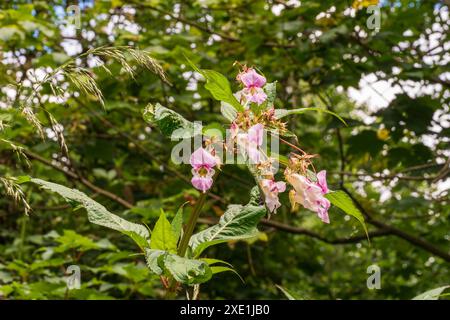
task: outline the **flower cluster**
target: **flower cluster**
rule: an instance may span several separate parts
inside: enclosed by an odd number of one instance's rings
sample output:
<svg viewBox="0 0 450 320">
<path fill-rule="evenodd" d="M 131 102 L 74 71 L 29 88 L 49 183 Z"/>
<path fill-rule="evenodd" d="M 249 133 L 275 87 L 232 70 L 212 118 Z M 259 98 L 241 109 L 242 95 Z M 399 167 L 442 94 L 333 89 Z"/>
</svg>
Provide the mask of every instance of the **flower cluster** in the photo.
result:
<svg viewBox="0 0 450 320">
<path fill-rule="evenodd" d="M 324 195 L 329 192 L 326 180 L 326 171 L 324 170 L 316 174 L 308 169 L 311 164 L 310 160 L 315 155 L 309 155 L 301 149 L 302 155 L 292 153 L 284 173 L 285 181 L 276 181 L 275 177 L 276 171 L 273 165 L 277 160 L 267 155 L 262 148 L 264 137 L 264 133 L 271 129 L 276 129 L 282 133 L 285 128 L 285 124 L 276 119 L 274 105 L 268 105 L 256 114 L 251 104 L 262 105 L 267 99 L 267 93 L 265 92 L 266 78 L 258 73 L 252 68 L 244 67 L 236 79 L 241 83 L 242 89 L 235 94 L 239 101 L 244 107 L 244 111 L 238 113 L 231 125 L 230 130 L 231 146 L 227 143 L 226 148 L 243 156 L 263 193 L 266 206 L 270 212 L 275 212 L 280 207 L 279 194 L 286 191 L 286 182 L 290 184 L 293 189 L 289 191 L 289 197 L 293 210 L 297 204 L 316 213 L 323 222 L 329 223 L 328 210 L 331 202 Z M 205 193 L 213 185 L 214 168 L 220 163 L 214 154 L 214 149 L 207 150 L 201 147 L 192 154 L 190 161 L 192 168 L 193 177 L 191 181 L 195 188 Z"/>
</svg>

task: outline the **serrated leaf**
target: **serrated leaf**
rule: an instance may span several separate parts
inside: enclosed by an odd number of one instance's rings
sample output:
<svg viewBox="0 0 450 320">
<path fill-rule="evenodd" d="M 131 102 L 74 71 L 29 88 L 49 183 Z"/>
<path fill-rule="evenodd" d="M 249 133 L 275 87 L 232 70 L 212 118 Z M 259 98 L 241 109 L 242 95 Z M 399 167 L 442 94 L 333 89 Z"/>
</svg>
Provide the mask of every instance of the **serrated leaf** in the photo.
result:
<svg viewBox="0 0 450 320">
<path fill-rule="evenodd" d="M 143 225 L 132 223 L 110 212 L 102 205 L 95 201 L 79 190 L 67 188 L 67 187 L 54 183 L 39 179 L 31 178 L 30 182 L 37 184 L 43 188 L 54 192 L 60 195 L 73 206 L 81 206 L 86 209 L 88 216 L 89 222 L 122 232 L 130 237 L 139 245 L 141 249 L 148 247 L 149 232 Z"/>
<path fill-rule="evenodd" d="M 203 283 L 207 281 L 212 277 L 212 273 L 211 269 L 208 264 L 203 261 L 185 258 L 172 254 L 166 257 L 164 261 L 164 266 L 176 280 L 185 284 L 190 285 L 196 284 Z"/>
<path fill-rule="evenodd" d="M 151 249 L 167 251 L 174 254 L 177 250 L 177 239 L 174 233 L 171 225 L 162 211 L 159 218 L 156 223 L 151 235 L 150 244 Z"/>
<path fill-rule="evenodd" d="M 439 298 L 446 289 L 450 288 L 450 286 L 446 285 L 448 286 L 444 286 L 427 291 L 413 298 L 412 300 L 438 300 Z"/>
<path fill-rule="evenodd" d="M 336 206 L 342 210 L 347 214 L 357 219 L 361 224 L 366 234 L 368 239 L 369 239 L 368 233 L 364 217 L 360 211 L 355 205 L 350 197 L 342 190 L 332 191 L 326 194 L 325 196 L 332 204 Z"/>
<path fill-rule="evenodd" d="M 158 275 L 160 275 L 164 272 L 160 265 L 160 258 L 162 258 L 167 252 L 162 250 L 158 250 L 150 249 L 147 248 L 145 251 L 145 255 L 148 268 L 153 272 Z"/>
<path fill-rule="evenodd" d="M 344 119 L 335 113 L 326 109 L 314 107 L 310 107 L 308 108 L 288 109 L 275 109 L 275 117 L 276 119 L 280 119 L 287 116 L 297 114 L 302 114 L 311 111 L 315 111 L 327 113 L 332 115 L 338 119 L 345 125 L 347 126 L 347 124 Z"/>
<path fill-rule="evenodd" d="M 202 133 L 202 127 L 200 123 L 194 123 L 187 120 L 182 116 L 176 112 L 161 105 L 158 102 L 155 106 L 151 104 L 147 105 L 143 112 L 143 116 L 144 120 L 148 123 L 156 126 L 160 130 L 163 135 L 170 137 L 174 139 L 187 139 L 193 137 Z"/>
<path fill-rule="evenodd" d="M 258 233 L 258 231 L 256 227 L 261 218 L 266 214 L 266 210 L 264 206 L 258 206 L 251 204 L 245 206 L 239 205 L 230 205 L 217 224 L 198 233 L 193 235 L 190 240 L 189 244 L 193 251 L 195 256 L 199 256 L 207 247 L 231 240 L 237 240 L 249 238 Z"/>
</svg>

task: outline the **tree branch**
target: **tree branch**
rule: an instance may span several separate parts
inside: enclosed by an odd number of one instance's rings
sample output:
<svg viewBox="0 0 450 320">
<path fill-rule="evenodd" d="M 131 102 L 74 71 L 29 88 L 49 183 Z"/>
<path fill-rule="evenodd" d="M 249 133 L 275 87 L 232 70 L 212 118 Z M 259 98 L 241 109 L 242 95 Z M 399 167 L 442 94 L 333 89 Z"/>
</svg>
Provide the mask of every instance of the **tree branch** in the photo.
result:
<svg viewBox="0 0 450 320">
<path fill-rule="evenodd" d="M 414 236 L 409 233 L 395 227 L 387 224 L 374 218 L 372 214 L 362 206 L 360 202 L 353 196 L 345 186 L 343 186 L 342 189 L 352 199 L 355 204 L 366 218 L 366 221 L 370 224 L 380 229 L 388 231 L 389 233 L 405 240 L 410 243 L 427 251 L 432 253 L 450 263 L 450 254 L 441 249 L 437 247 L 431 243 L 419 237 Z"/>
</svg>

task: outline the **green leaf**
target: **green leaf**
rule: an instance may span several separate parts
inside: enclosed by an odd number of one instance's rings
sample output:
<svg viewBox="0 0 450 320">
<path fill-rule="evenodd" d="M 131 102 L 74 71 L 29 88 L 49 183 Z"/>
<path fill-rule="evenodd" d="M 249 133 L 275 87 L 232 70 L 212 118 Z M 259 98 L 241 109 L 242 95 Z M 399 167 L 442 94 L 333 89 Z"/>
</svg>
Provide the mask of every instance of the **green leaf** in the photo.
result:
<svg viewBox="0 0 450 320">
<path fill-rule="evenodd" d="M 167 269 L 177 281 L 181 282 L 185 284 L 190 285 L 202 283 L 208 281 L 212 277 L 212 273 L 211 269 L 208 264 L 202 261 L 185 258 L 175 255 L 169 255 L 164 259 L 164 264 Z"/>
<path fill-rule="evenodd" d="M 224 272 L 232 272 L 238 276 L 243 283 L 245 283 L 244 279 L 241 277 L 237 271 L 229 267 L 223 266 L 212 266 L 211 269 L 213 275 L 216 274 Z"/>
<path fill-rule="evenodd" d="M 265 215 L 266 211 L 265 206 L 258 206 L 251 204 L 245 206 L 239 205 L 230 205 L 217 224 L 198 233 L 192 236 L 189 243 L 194 252 L 194 256 L 200 255 L 207 247 L 231 240 L 236 240 L 250 238 L 254 236 L 258 231 L 256 227 L 261 218 Z"/>
<path fill-rule="evenodd" d="M 357 219 L 361 224 L 366 234 L 368 239 L 369 239 L 367 228 L 365 224 L 365 220 L 364 217 L 360 211 L 355 205 L 350 197 L 342 190 L 332 191 L 326 194 L 325 196 L 332 204 L 336 206 L 342 210 L 347 214 Z"/>
<path fill-rule="evenodd" d="M 229 121 L 232 122 L 236 119 L 237 115 L 237 111 L 228 103 L 222 101 L 221 104 L 221 112 L 224 117 Z"/>
<path fill-rule="evenodd" d="M 276 96 L 276 83 L 278 82 L 274 81 L 276 82 L 268 83 L 264 86 L 264 90 L 267 96 L 267 98 L 265 102 L 267 106 L 267 107 L 271 107 L 274 103 Z"/>
<path fill-rule="evenodd" d="M 147 105 L 143 112 L 143 117 L 146 122 L 153 125 L 157 126 L 163 135 L 170 137 L 174 139 L 185 139 L 193 137 L 202 133 L 202 128 L 201 124 L 197 123 L 193 123 L 187 120 L 178 113 L 163 106 L 158 103 L 155 106 L 151 104 Z"/>
<path fill-rule="evenodd" d="M 327 113 L 332 115 L 339 119 L 343 124 L 347 126 L 347 124 L 344 119 L 335 113 L 326 109 L 314 107 L 310 107 L 308 108 L 288 109 L 276 109 L 275 112 L 275 117 L 276 119 L 280 119 L 287 116 L 297 114 L 301 114 L 305 113 L 309 111 L 317 111 Z"/>
<path fill-rule="evenodd" d="M 157 275 L 168 274 L 172 275 L 175 280 L 189 285 L 201 283 L 208 281 L 212 276 L 212 271 L 207 262 L 199 260 L 190 259 L 181 257 L 163 250 L 146 249 L 145 252 L 146 260 L 148 268 Z"/>
<path fill-rule="evenodd" d="M 224 264 L 230 267 L 232 267 L 233 266 L 229 263 L 225 261 L 219 259 L 209 258 L 202 258 L 199 260 L 206 262 L 209 266 L 220 263 Z"/>
<path fill-rule="evenodd" d="M 29 182 L 31 181 L 31 177 L 27 176 L 19 176 L 15 178 L 15 182 L 18 184 L 20 184 L 24 183 Z"/>
<path fill-rule="evenodd" d="M 438 300 L 439 298 L 446 289 L 450 288 L 449 284 L 448 286 L 444 286 L 427 291 L 413 298 L 412 300 Z"/>
<path fill-rule="evenodd" d="M 213 70 L 200 69 L 189 59 L 185 56 L 186 59 L 193 69 L 197 72 L 203 75 L 206 81 L 205 87 L 212 95 L 216 100 L 222 101 L 227 103 L 232 106 L 235 110 L 239 112 L 244 111 L 243 107 L 234 96 L 231 90 L 231 88 L 228 80 L 225 76 L 218 72 Z"/>
<path fill-rule="evenodd" d="M 296 294 L 292 292 L 291 292 L 284 288 L 278 285 L 275 286 L 290 300 L 304 300 L 303 298 Z"/>
<path fill-rule="evenodd" d="M 155 249 L 167 251 L 174 254 L 177 250 L 177 239 L 174 233 L 171 225 L 162 211 L 159 218 L 156 223 L 151 235 L 150 244 L 150 249 Z"/>
<path fill-rule="evenodd" d="M 242 106 L 234 96 L 231 90 L 229 82 L 227 78 L 220 73 L 216 71 L 212 70 L 202 70 L 202 75 L 206 78 L 207 82 L 205 85 L 205 87 L 212 95 L 216 100 L 223 101 L 230 104 L 232 106 L 238 111 L 243 111 L 244 109 Z"/>
<path fill-rule="evenodd" d="M 148 268 L 153 272 L 158 275 L 162 275 L 163 271 L 162 267 L 160 266 L 165 254 L 167 254 L 167 252 L 162 250 L 157 250 L 145 248 L 145 255 Z"/>
<path fill-rule="evenodd" d="M 176 214 L 171 223 L 173 233 L 177 241 L 177 243 L 181 235 L 183 220 L 183 209 L 184 203 L 178 210 Z"/>
<path fill-rule="evenodd" d="M 75 207 L 82 207 L 86 209 L 88 216 L 89 222 L 122 232 L 130 237 L 138 244 L 141 249 L 148 247 L 149 232 L 143 225 L 132 223 L 116 215 L 109 212 L 104 206 L 93 200 L 83 193 L 75 189 L 71 189 L 61 185 L 39 179 L 31 178 L 31 182 L 41 186 L 43 188 L 57 193 L 63 197 L 68 202 Z"/>
</svg>

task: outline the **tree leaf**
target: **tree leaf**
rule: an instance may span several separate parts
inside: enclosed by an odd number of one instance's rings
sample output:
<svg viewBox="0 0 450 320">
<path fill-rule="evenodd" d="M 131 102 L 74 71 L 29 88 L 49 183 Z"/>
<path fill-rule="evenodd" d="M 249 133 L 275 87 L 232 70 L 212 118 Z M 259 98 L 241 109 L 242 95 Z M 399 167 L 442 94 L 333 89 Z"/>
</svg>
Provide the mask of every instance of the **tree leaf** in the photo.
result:
<svg viewBox="0 0 450 320">
<path fill-rule="evenodd" d="M 275 109 L 275 117 L 276 119 L 280 119 L 287 116 L 295 114 L 301 114 L 305 113 L 309 111 L 317 111 L 327 113 L 332 115 L 339 119 L 343 124 L 347 126 L 347 124 L 344 119 L 335 113 L 326 109 L 314 107 L 310 107 L 308 108 L 288 109 Z"/>
<path fill-rule="evenodd" d="M 185 284 L 190 285 L 202 283 L 208 281 L 212 277 L 212 273 L 211 269 L 208 264 L 202 261 L 198 260 L 190 259 L 181 257 L 177 255 L 171 254 L 166 257 L 164 261 L 164 265 L 166 268 L 175 279 L 176 280 Z"/>
<path fill-rule="evenodd" d="M 89 222 L 99 225 L 122 232 L 130 237 L 139 245 L 141 249 L 148 247 L 149 232 L 143 225 L 132 223 L 116 215 L 111 213 L 102 205 L 90 198 L 82 192 L 75 189 L 71 189 L 61 185 L 35 178 L 31 178 L 30 182 L 40 185 L 43 188 L 57 193 L 63 197 L 68 202 L 75 207 L 79 207 L 80 206 L 86 209 L 88 216 Z"/>
<path fill-rule="evenodd" d="M 167 219 L 163 211 L 162 211 L 158 220 L 156 223 L 151 235 L 150 244 L 150 248 L 154 249 L 167 251 L 171 253 L 176 253 L 177 249 L 177 239 L 174 233 L 171 225 Z"/>
<path fill-rule="evenodd" d="M 266 211 L 265 206 L 256 206 L 252 204 L 245 205 L 247 206 L 237 205 L 230 205 L 217 224 L 198 233 L 192 236 L 189 243 L 194 252 L 194 256 L 200 255 L 207 247 L 231 240 L 236 240 L 249 238 L 255 236 L 258 231 L 256 227 L 261 218 L 265 215 Z"/>
<path fill-rule="evenodd" d="M 448 286 L 444 286 L 427 291 L 413 298 L 412 300 L 438 300 L 439 298 L 446 289 L 450 288 L 449 284 Z"/>
<path fill-rule="evenodd" d="M 143 112 L 143 117 L 146 122 L 153 125 L 157 126 L 161 133 L 166 136 L 175 139 L 187 139 L 193 137 L 202 133 L 202 128 L 201 124 L 191 122 L 187 120 L 182 116 L 176 112 L 161 105 L 158 102 L 155 106 L 151 104 L 147 105 Z"/>
<path fill-rule="evenodd" d="M 355 205 L 350 197 L 342 190 L 332 191 L 326 194 L 325 196 L 332 204 L 336 206 L 342 210 L 347 214 L 357 219 L 361 224 L 366 234 L 368 239 L 369 239 L 368 233 L 364 217 L 360 211 Z"/>
</svg>

